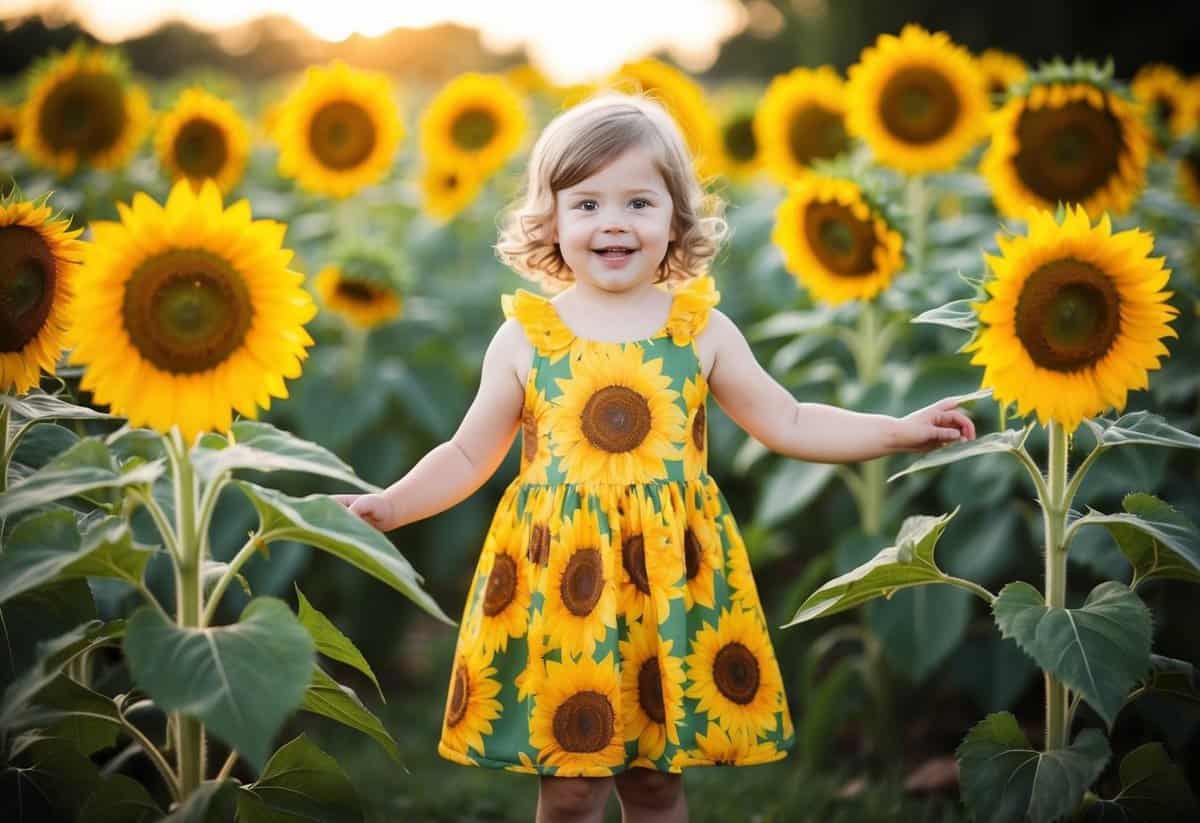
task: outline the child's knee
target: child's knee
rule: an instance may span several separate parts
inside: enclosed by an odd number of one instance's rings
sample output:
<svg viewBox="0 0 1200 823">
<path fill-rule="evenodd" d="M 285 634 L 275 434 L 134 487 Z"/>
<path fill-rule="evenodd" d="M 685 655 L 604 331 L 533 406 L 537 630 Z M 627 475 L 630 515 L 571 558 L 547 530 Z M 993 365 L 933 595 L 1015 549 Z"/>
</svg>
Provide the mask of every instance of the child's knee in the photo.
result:
<svg viewBox="0 0 1200 823">
<path fill-rule="evenodd" d="M 682 775 L 637 767 L 615 775 L 617 791 L 621 801 L 641 808 L 667 809 L 676 805 L 683 790 Z"/>
<path fill-rule="evenodd" d="M 540 779 L 540 804 L 556 815 L 584 815 L 604 806 L 612 787 L 612 778 L 556 777 L 545 776 Z"/>
</svg>

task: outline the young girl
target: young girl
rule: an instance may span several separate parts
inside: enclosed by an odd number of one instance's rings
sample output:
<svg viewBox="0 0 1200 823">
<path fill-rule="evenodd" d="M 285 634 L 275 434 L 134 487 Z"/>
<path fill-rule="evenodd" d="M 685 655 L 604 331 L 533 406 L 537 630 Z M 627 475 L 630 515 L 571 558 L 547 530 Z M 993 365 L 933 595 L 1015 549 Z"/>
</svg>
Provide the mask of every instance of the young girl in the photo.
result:
<svg viewBox="0 0 1200 823">
<path fill-rule="evenodd" d="M 715 307 L 720 297 L 706 271 L 727 228 L 699 187 L 684 141 L 667 112 L 646 98 L 608 93 L 564 112 L 545 129 L 531 153 L 527 193 L 502 226 L 497 254 L 521 274 L 560 294 L 552 300 L 521 288 L 501 299 L 506 318 L 485 353 L 479 391 L 457 432 L 382 494 L 335 496 L 363 519 L 384 531 L 437 514 L 469 496 L 495 471 L 521 429 L 521 468 L 496 509 L 463 610 L 438 753 L 457 763 L 540 775 L 537 821 L 599 821 L 614 783 L 625 821 L 687 820 L 680 773 L 686 766 L 745 766 L 781 760 L 795 740 L 779 669 L 743 542 L 725 499 L 707 470 L 706 401 L 710 391 L 731 419 L 772 450 L 801 461 L 854 462 L 975 436 L 971 421 L 950 398 L 900 418 L 798 402 L 758 364 L 740 330 Z"/>
</svg>

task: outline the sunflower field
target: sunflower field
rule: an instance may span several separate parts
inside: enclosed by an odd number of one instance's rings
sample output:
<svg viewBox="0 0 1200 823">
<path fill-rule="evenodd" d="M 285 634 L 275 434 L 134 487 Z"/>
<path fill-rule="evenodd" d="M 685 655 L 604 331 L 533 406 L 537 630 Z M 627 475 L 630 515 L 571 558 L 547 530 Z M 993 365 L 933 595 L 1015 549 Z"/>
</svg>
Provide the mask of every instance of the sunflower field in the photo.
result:
<svg viewBox="0 0 1200 823">
<path fill-rule="evenodd" d="M 758 83 L 706 84 L 662 60 L 644 57 L 586 85 L 558 86 L 527 65 L 424 85 L 336 60 L 260 84 L 210 70 L 154 81 L 135 73 L 119 49 L 81 43 L 45 55 L 0 93 L 0 628 L 0 796 L 11 820 L 531 820 L 536 781 L 447 763 L 437 757 L 460 610 L 494 506 L 521 462 L 516 448 L 481 489 L 446 512 L 382 535 L 330 496 L 384 489 L 455 431 L 477 387 L 483 351 L 504 317 L 500 298 L 526 283 L 496 260 L 497 214 L 520 193 L 529 148 L 554 115 L 606 88 L 653 96 L 677 119 L 707 189 L 724 200 L 732 234 L 712 269 L 724 311 L 741 327 L 766 369 L 798 399 L 899 416 L 951 394 L 962 397 L 980 436 L 928 452 L 842 466 L 785 459 L 744 434 L 714 403 L 708 410 L 710 461 L 743 532 L 781 666 L 798 742 L 790 757 L 751 769 L 685 771 L 692 820 L 1183 821 L 1200 819 L 1200 650 L 1194 640 L 1200 572 L 1200 79 L 1155 62 L 1121 78 L 1103 56 L 1031 65 L 1004 51 L 971 52 L 944 33 L 911 24 L 866 44 L 849 70 L 799 66 Z M 756 742 L 733 735 L 707 755 L 717 762 Z"/>
</svg>

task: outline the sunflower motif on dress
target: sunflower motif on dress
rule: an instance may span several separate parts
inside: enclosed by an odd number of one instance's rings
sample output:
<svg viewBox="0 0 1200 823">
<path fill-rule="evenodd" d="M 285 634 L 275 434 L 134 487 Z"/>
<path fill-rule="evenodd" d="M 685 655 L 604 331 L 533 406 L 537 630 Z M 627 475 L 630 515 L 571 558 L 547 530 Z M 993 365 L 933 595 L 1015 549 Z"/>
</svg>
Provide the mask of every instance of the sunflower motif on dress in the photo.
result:
<svg viewBox="0 0 1200 823">
<path fill-rule="evenodd" d="M 611 775 L 624 761 L 624 743 L 620 732 L 621 700 L 619 677 L 613 656 L 609 654 L 597 663 L 587 655 L 577 660 L 546 661 L 546 678 L 536 698 L 530 722 L 530 744 L 538 750 L 537 763 L 556 767 L 558 776 L 602 777 Z"/>
<path fill-rule="evenodd" d="M 727 564 L 727 582 L 729 586 L 731 602 L 734 606 L 742 608 L 751 608 L 760 603 L 753 575 L 748 553 L 732 515 L 724 515 L 720 521 L 720 526 L 728 544 L 726 552 Z"/>
<path fill-rule="evenodd" d="M 502 512 L 489 532 L 484 551 L 490 553 L 492 559 L 482 597 L 479 642 L 484 654 L 506 651 L 509 638 L 521 637 L 526 632 L 531 598 L 529 576 L 522 573 L 522 554 L 525 547 L 519 544 L 520 533 L 511 508 Z"/>
<path fill-rule="evenodd" d="M 519 475 L 524 483 L 543 484 L 547 483 L 547 471 L 551 460 L 549 432 L 547 428 L 547 414 L 551 408 L 544 395 L 536 386 L 538 370 L 536 366 L 531 369 L 525 387 L 525 397 L 521 414 L 521 466 Z"/>
<path fill-rule="evenodd" d="M 522 702 L 538 694 L 545 679 L 545 656 L 547 651 L 546 634 L 543 617 L 543 612 L 539 610 L 530 617 L 529 626 L 526 636 L 528 644 L 527 661 L 525 667 L 515 680 L 518 701 Z"/>
<path fill-rule="evenodd" d="M 480 754 L 484 751 L 483 736 L 493 733 L 492 721 L 500 717 L 502 705 L 496 697 L 501 689 L 501 683 L 493 677 L 498 672 L 479 648 L 468 651 L 461 651 L 455 656 L 454 668 L 443 723 L 442 737 L 439 746 L 440 753 L 460 761 L 470 747 Z"/>
<path fill-rule="evenodd" d="M 561 649 L 564 661 L 570 655 L 582 653 L 587 658 L 593 654 L 597 643 L 603 640 L 609 629 L 616 626 L 616 587 L 611 548 L 605 543 L 609 538 L 601 533 L 597 518 L 586 501 L 570 515 L 563 515 L 560 523 L 551 536 L 550 563 L 543 580 L 545 623 L 553 646 Z"/>
<path fill-rule="evenodd" d="M 641 488 L 635 487 L 622 494 L 623 500 L 618 505 L 617 518 L 620 523 L 620 552 L 622 569 L 620 575 L 620 609 L 627 621 L 640 619 L 650 620 L 653 613 L 656 624 L 665 621 L 669 610 L 669 600 L 672 594 L 680 595 L 681 591 L 674 584 L 679 576 L 678 563 L 674 563 L 670 549 L 672 531 Z"/>
<path fill-rule="evenodd" d="M 739 733 L 729 734 L 717 724 L 710 722 L 705 733 L 696 733 L 694 748 L 677 753 L 672 765 L 727 765 L 739 763 L 761 763 L 783 758 L 784 754 L 773 741 L 755 742 L 755 738 Z"/>
<path fill-rule="evenodd" d="M 660 639 L 653 623 L 640 621 L 631 624 L 628 639 L 619 643 L 621 670 L 622 722 L 626 741 L 637 741 L 639 757 L 654 761 L 663 755 L 667 742 L 679 745 L 678 727 L 684 720 L 682 695 L 685 678 L 682 657 L 671 654 L 674 641 Z"/>
<path fill-rule="evenodd" d="M 685 424 L 683 457 L 685 479 L 696 480 L 707 464 L 707 430 L 706 409 L 707 385 L 702 375 L 698 374 L 695 379 L 690 378 L 685 381 L 682 394 L 687 410 L 687 419 Z"/>
<path fill-rule="evenodd" d="M 782 698 L 782 679 L 772 655 L 769 638 L 754 612 L 736 607 L 722 610 L 715 626 L 706 622 L 691 640 L 692 651 L 686 658 L 689 682 L 684 694 L 699 701 L 697 711 L 707 713 L 711 724 L 715 722 L 730 735 L 744 734 L 753 739 L 774 729 Z"/>
<path fill-rule="evenodd" d="M 694 499 L 686 503 L 676 490 L 672 488 L 672 493 L 675 497 L 679 521 L 676 527 L 676 535 L 682 534 L 683 557 L 686 582 L 682 589 L 686 609 L 691 610 L 697 603 L 712 609 L 714 605 L 714 583 L 716 572 L 723 564 L 719 539 L 713 523 L 704 511 L 702 502 L 698 507 Z M 685 492 L 691 496 L 693 490 L 689 489 Z"/>
</svg>

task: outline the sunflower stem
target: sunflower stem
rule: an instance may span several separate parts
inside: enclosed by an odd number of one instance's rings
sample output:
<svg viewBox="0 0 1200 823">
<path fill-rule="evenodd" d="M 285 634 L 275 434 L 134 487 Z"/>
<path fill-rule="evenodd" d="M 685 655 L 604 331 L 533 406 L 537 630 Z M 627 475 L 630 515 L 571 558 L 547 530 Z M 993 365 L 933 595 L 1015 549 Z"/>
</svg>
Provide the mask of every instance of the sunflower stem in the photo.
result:
<svg viewBox="0 0 1200 823">
<path fill-rule="evenodd" d="M 274 533 L 265 533 L 255 530 L 229 563 L 227 568 L 209 595 L 208 602 L 201 625 L 205 627 L 210 625 L 224 593 L 241 568 L 253 555 L 255 551 L 275 537 Z"/>
<path fill-rule="evenodd" d="M 9 406 L 5 403 L 0 403 L 0 432 L 3 436 L 0 440 L 0 495 L 7 490 L 7 480 L 9 464 L 12 452 L 15 451 L 15 445 L 9 440 Z"/>
<path fill-rule="evenodd" d="M 906 192 L 911 252 L 911 268 L 920 275 L 924 275 L 926 245 L 926 228 L 928 212 L 928 190 L 924 174 L 915 174 L 908 178 Z"/>
<path fill-rule="evenodd" d="M 879 321 L 877 305 L 874 300 L 863 301 L 854 347 L 856 367 L 860 384 L 865 388 L 875 385 L 881 369 L 883 349 L 889 342 L 879 334 Z M 863 462 L 859 497 L 861 527 L 866 534 L 877 535 L 882 531 L 882 512 L 886 488 L 886 456 Z"/>
<path fill-rule="evenodd" d="M 1047 490 L 1047 499 L 1042 500 L 1046 542 L 1045 551 L 1045 594 L 1047 607 L 1064 609 L 1066 586 L 1066 555 L 1064 541 L 1067 509 L 1065 505 L 1068 453 L 1066 432 L 1059 422 L 1051 420 L 1049 427 L 1049 448 Z M 1045 751 L 1064 748 L 1067 741 L 1067 691 L 1065 685 L 1046 671 L 1044 677 L 1046 701 Z"/>
</svg>

